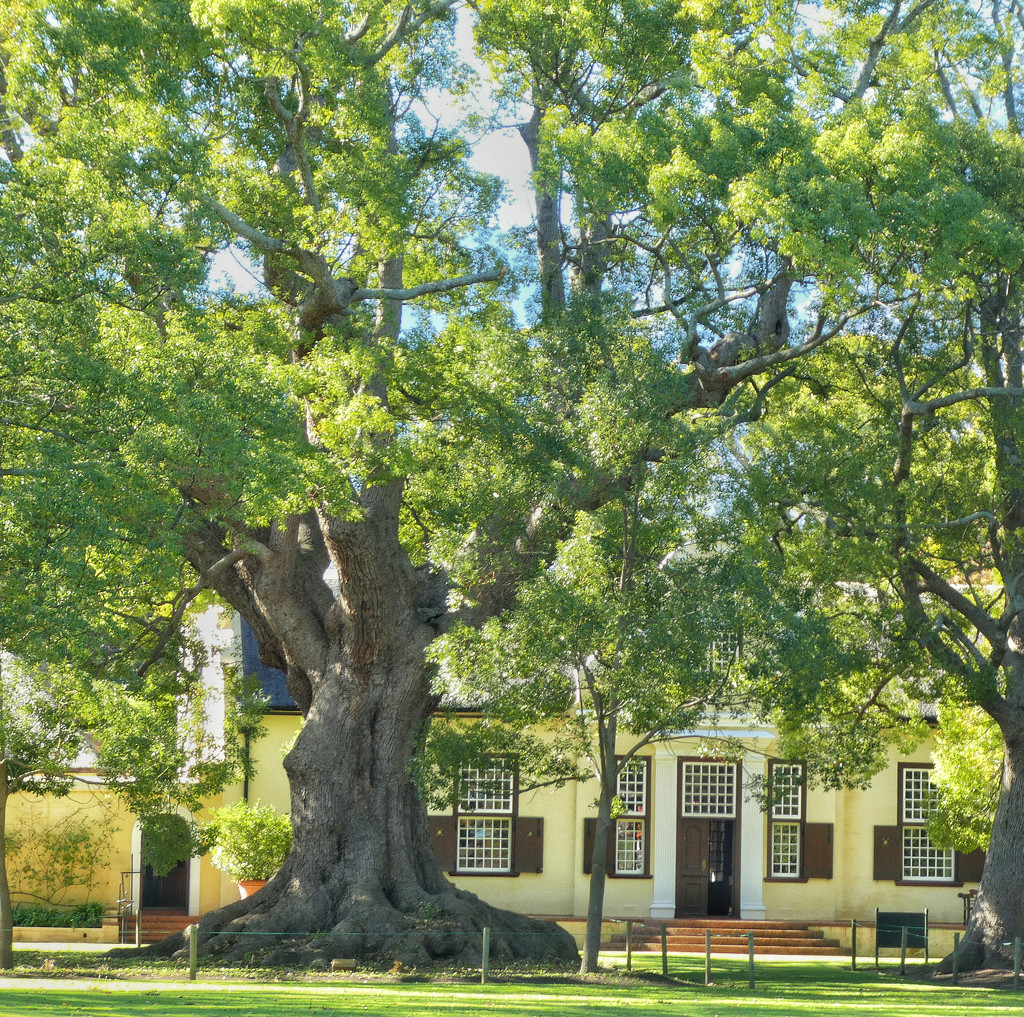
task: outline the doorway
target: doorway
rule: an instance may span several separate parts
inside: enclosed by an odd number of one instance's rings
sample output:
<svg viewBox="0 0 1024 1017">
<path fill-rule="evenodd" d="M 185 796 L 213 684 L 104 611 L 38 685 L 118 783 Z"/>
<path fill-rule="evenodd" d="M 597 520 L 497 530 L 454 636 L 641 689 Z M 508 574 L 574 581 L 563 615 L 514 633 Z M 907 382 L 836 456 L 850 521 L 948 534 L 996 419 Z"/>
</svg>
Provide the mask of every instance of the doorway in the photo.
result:
<svg viewBox="0 0 1024 1017">
<path fill-rule="evenodd" d="M 142 872 L 141 906 L 146 909 L 160 908 L 188 912 L 188 860 L 179 861 L 169 872 L 158 876 L 154 871 L 152 865 L 146 864 Z"/>
<path fill-rule="evenodd" d="M 143 909 L 163 909 L 188 913 L 191 835 L 188 825 L 184 818 L 174 813 L 150 817 L 142 831 L 140 843 L 141 873 L 138 901 Z"/>
<path fill-rule="evenodd" d="M 732 763 L 702 760 L 680 760 L 680 804 L 677 834 L 675 916 L 680 917 L 728 916 L 734 912 L 733 888 L 739 884 L 736 878 L 739 869 L 738 846 L 738 767 Z"/>
<path fill-rule="evenodd" d="M 732 913 L 733 906 L 732 895 L 735 865 L 735 820 L 698 817 L 682 817 L 679 822 L 677 842 L 676 917 L 726 916 Z"/>
</svg>

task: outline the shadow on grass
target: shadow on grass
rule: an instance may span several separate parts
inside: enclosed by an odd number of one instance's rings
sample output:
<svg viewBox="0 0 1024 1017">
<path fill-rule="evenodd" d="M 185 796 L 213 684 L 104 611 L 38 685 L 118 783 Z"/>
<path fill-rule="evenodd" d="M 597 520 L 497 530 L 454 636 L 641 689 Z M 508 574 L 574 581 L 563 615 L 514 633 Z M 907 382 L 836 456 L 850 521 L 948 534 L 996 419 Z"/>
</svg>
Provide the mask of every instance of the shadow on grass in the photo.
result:
<svg viewBox="0 0 1024 1017">
<path fill-rule="evenodd" d="M 383 975 L 328 976 L 298 984 L 290 980 L 309 977 L 303 972 L 218 972 L 215 976 L 234 979 L 216 984 L 190 986 L 181 967 L 146 965 L 147 977 L 183 981 L 176 986 L 150 986 L 135 980 L 143 975 L 141 967 L 122 967 L 115 973 L 86 972 L 84 962 L 76 973 L 63 963 L 69 955 L 61 955 L 50 979 L 10 980 L 0 993 L 0 1017 L 43 1017 L 73 1013 L 95 1017 L 139 1017 L 158 1014 L 170 1017 L 282 1017 L 302 1014 L 401 1015 L 405 1017 L 505 1017 L 567 1017 L 585 1009 L 588 1017 L 621 1017 L 625 1008 L 648 1017 L 844 1017 L 990 1017 L 997 1014 L 1020 1015 L 1020 995 L 984 989 L 957 989 L 923 981 L 901 981 L 895 969 L 851 971 L 840 962 L 758 962 L 756 989 L 749 989 L 747 961 L 716 959 L 712 967 L 713 985 L 704 987 L 703 958 L 670 957 L 668 979 L 661 976 L 660 958 L 640 958 L 631 977 L 615 966 L 587 979 L 518 971 L 496 971 L 494 982 L 482 987 L 465 972 L 390 979 Z M 238 980 L 239 976 L 268 980 L 258 985 Z M 82 979 L 79 987 L 52 975 Z M 200 970 L 200 979 L 216 974 Z"/>
</svg>

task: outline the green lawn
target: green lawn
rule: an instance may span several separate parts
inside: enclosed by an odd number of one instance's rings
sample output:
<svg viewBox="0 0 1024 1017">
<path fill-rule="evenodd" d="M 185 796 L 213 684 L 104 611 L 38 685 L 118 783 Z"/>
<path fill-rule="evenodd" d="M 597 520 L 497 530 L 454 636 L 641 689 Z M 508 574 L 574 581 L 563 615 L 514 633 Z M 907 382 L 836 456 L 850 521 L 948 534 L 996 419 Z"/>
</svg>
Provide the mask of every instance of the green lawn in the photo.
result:
<svg viewBox="0 0 1024 1017">
<path fill-rule="evenodd" d="M 293 1017 L 306 1014 L 397 1015 L 412 1017 L 482 1017 L 486 1014 L 533 1017 L 553 1017 L 584 1011 L 594 1017 L 618 1015 L 625 1011 L 658 1017 L 846 1017 L 978 1017 L 1020 1013 L 1023 994 L 987 989 L 957 989 L 898 979 L 892 972 L 852 971 L 836 963 L 758 963 L 758 988 L 750 991 L 743 961 L 716 960 L 713 986 L 703 986 L 703 959 L 674 957 L 669 961 L 674 984 L 638 981 L 584 985 L 544 979 L 480 985 L 427 982 L 359 982 L 343 975 L 313 983 L 216 981 L 187 982 L 184 970 L 149 971 L 165 981 L 139 981 L 127 970 L 106 971 L 106 977 L 36 978 L 22 966 L 23 977 L 0 980 L 0 1017 L 42 1017 L 75 1014 L 91 1017 L 165 1017 Z M 660 967 L 654 958 L 642 958 L 637 964 L 649 970 Z M 68 969 L 57 959 L 61 973 Z"/>
</svg>

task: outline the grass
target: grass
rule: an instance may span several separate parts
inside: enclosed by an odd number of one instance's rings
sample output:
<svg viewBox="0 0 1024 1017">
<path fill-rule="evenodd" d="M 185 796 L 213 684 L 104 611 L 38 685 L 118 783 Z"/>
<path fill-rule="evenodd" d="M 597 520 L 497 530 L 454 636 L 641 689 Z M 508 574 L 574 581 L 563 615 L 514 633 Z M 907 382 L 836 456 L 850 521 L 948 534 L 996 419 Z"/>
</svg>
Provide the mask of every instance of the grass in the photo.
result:
<svg viewBox="0 0 1024 1017">
<path fill-rule="evenodd" d="M 62 953 L 48 958 L 30 951 L 19 951 L 17 977 L 0 980 L 0 1017 L 46 1017 L 75 1014 L 91 1017 L 292 1017 L 302 1014 L 402 1017 L 558 1017 L 583 1011 L 592 1017 L 618 1017 L 625 1013 L 657 1017 L 976 1017 L 1021 1014 L 1020 995 L 994 989 L 966 989 L 902 980 L 891 970 L 853 972 L 838 962 L 758 962 L 758 988 L 749 989 L 745 961 L 715 959 L 712 986 L 703 986 L 703 958 L 671 957 L 669 980 L 661 979 L 659 958 L 637 958 L 633 978 L 620 969 L 621 955 L 607 955 L 608 972 L 596 979 L 494 972 L 495 981 L 483 987 L 465 972 L 441 981 L 419 975 L 391 976 L 384 974 L 334 975 L 306 981 L 305 973 L 267 970 L 225 971 L 201 968 L 198 983 L 187 982 L 187 971 L 170 964 L 140 963 L 129 957 L 110 959 L 91 953 Z M 42 964 L 53 969 L 43 978 Z"/>
</svg>

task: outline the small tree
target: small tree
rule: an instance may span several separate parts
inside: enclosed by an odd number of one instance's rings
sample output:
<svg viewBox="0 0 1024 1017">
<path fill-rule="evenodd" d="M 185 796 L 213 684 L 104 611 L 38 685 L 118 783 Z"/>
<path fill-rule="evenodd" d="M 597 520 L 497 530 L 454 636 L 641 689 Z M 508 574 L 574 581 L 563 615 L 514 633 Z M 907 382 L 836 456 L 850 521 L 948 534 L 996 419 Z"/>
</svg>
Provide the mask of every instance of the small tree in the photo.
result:
<svg viewBox="0 0 1024 1017">
<path fill-rule="evenodd" d="M 67 722 L 67 718 L 58 707 L 52 693 L 40 680 L 39 675 L 26 671 L 0 652 L 0 969 L 13 968 L 13 911 L 7 871 L 6 840 L 6 819 L 8 800 L 17 793 L 66 795 L 72 786 L 71 767 L 84 745 L 83 735 Z"/>
<path fill-rule="evenodd" d="M 663 411 L 672 398 L 668 364 L 655 351 L 634 342 L 627 324 L 615 334 L 580 336 L 605 342 L 609 371 L 591 379 L 580 401 L 584 409 L 572 421 L 578 443 L 600 450 L 609 476 L 615 477 L 598 508 L 578 513 L 570 536 L 561 543 L 551 566 L 522 587 L 514 610 L 476 630 L 460 629 L 436 644 L 442 689 L 457 701 L 478 702 L 486 713 L 518 729 L 536 724 L 555 731 L 596 780 L 599 789 L 582 972 L 596 971 L 602 923 L 608 842 L 619 808 L 620 776 L 629 771 L 642 748 L 693 725 L 707 714 L 734 702 L 737 621 L 723 553 L 698 549 L 705 488 L 694 470 L 693 435 Z"/>
</svg>

